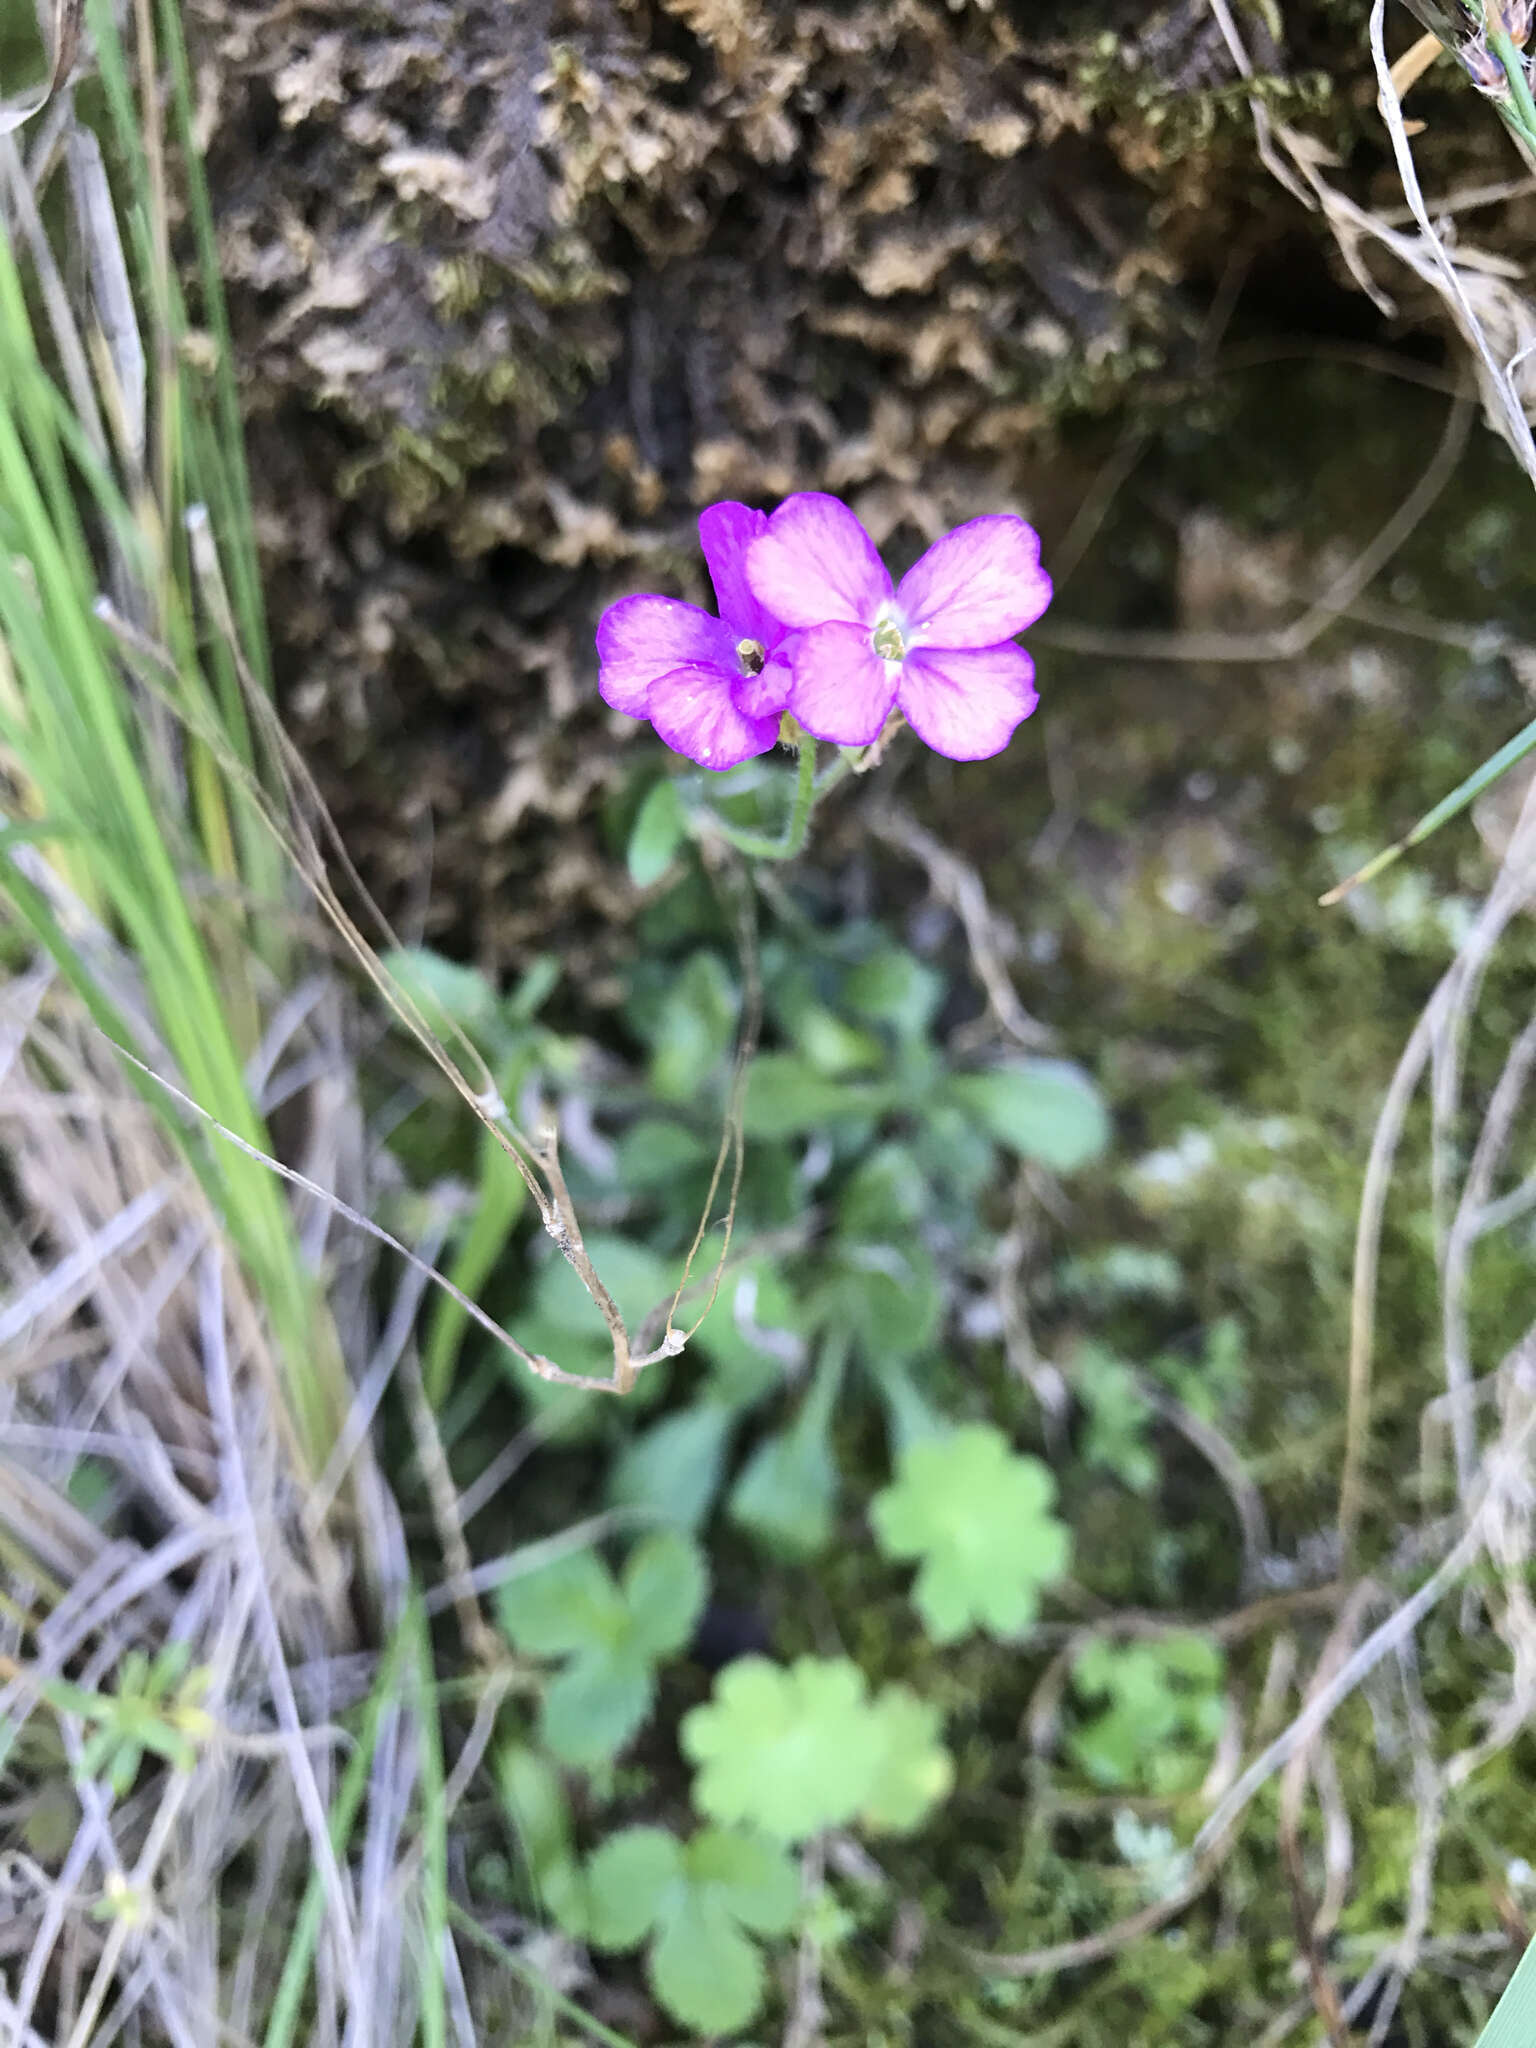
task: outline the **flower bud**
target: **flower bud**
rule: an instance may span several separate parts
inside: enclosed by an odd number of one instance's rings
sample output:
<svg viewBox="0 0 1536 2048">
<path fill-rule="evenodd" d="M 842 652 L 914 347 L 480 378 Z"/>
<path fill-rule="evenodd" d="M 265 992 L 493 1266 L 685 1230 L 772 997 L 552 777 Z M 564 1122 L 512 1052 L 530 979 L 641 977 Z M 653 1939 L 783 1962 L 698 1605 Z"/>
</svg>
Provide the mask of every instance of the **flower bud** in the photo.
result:
<svg viewBox="0 0 1536 2048">
<path fill-rule="evenodd" d="M 1468 72 L 1476 89 L 1487 97 L 1499 99 L 1509 97 L 1509 80 L 1502 64 L 1482 41 L 1469 41 L 1458 46 L 1456 54 Z"/>
</svg>

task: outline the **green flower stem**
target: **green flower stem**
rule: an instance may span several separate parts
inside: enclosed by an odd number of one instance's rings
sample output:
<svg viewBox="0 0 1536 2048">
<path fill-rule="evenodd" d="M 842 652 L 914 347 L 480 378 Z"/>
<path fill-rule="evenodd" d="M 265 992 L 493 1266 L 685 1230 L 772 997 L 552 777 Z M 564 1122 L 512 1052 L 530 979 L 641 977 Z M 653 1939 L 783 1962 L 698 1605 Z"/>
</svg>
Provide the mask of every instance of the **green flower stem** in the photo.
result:
<svg viewBox="0 0 1536 2048">
<path fill-rule="evenodd" d="M 759 859 L 786 860 L 796 857 L 804 847 L 815 799 L 836 779 L 830 771 L 819 790 L 815 778 L 817 743 L 786 718 L 786 738 L 798 744 L 797 782 L 793 802 L 783 835 L 778 839 L 737 829 L 717 818 L 710 818 L 709 830 L 724 838 L 740 851 Z"/>
<path fill-rule="evenodd" d="M 1536 103 L 1533 99 L 1526 73 L 1524 59 L 1507 30 L 1490 26 L 1488 32 L 1489 46 L 1502 64 L 1509 82 L 1511 96 L 1508 108 L 1501 108 L 1508 125 L 1530 145 L 1536 149 Z"/>
</svg>

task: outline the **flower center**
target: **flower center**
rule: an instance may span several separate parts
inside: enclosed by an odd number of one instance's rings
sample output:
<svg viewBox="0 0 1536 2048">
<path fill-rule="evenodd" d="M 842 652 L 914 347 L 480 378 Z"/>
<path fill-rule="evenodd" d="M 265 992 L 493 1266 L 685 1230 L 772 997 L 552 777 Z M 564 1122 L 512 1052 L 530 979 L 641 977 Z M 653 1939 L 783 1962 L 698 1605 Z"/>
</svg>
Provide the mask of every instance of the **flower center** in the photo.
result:
<svg viewBox="0 0 1536 2048">
<path fill-rule="evenodd" d="M 761 642 L 748 638 L 743 638 L 737 642 L 735 651 L 742 674 L 752 676 L 760 674 L 765 664 L 765 648 Z"/>
<path fill-rule="evenodd" d="M 885 618 L 877 623 L 872 634 L 872 646 L 877 655 L 888 661 L 901 661 L 904 657 L 906 648 L 901 629 L 895 619 Z"/>
</svg>

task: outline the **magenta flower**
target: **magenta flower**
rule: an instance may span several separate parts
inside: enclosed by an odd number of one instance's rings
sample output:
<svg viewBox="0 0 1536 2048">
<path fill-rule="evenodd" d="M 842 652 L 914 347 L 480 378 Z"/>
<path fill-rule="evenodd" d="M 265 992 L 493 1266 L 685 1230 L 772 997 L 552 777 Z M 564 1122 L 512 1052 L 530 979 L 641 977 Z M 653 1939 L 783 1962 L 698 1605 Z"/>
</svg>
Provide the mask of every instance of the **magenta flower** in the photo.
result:
<svg viewBox="0 0 1536 2048">
<path fill-rule="evenodd" d="M 1023 519 L 1012 515 L 983 515 L 954 530 L 932 545 L 895 588 L 863 524 L 840 500 L 824 493 L 801 493 L 785 499 L 747 549 L 746 574 L 754 598 L 799 635 L 788 652 L 794 676 L 788 706 L 802 727 L 818 738 L 853 747 L 871 743 L 895 706 L 926 745 L 953 759 L 981 759 L 999 752 L 1037 703 L 1032 660 L 1011 638 L 1045 612 L 1053 590 L 1040 564 L 1038 535 Z"/>
<path fill-rule="evenodd" d="M 767 515 L 729 501 L 706 508 L 699 520 L 700 541 L 718 601 L 718 619 L 687 602 L 655 594 L 624 597 L 606 610 L 598 626 L 599 692 L 610 706 L 634 718 L 648 719 L 667 746 L 708 769 L 722 771 L 769 750 L 776 742 L 791 683 L 787 626 L 750 589 L 744 572 L 748 544 L 768 531 Z"/>
</svg>

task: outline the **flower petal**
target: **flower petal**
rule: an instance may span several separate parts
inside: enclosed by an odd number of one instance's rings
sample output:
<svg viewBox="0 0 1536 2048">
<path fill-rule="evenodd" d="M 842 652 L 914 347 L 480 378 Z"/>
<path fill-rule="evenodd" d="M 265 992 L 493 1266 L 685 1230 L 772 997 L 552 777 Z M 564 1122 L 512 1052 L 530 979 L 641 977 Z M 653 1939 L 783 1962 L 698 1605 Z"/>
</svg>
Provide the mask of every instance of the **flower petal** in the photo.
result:
<svg viewBox="0 0 1536 2048">
<path fill-rule="evenodd" d="M 731 689 L 732 698 L 738 710 L 748 717 L 778 716 L 789 704 L 793 679 L 792 656 L 799 636 L 790 635 L 770 654 L 761 671 L 755 675 L 741 675 L 733 683 Z"/>
<path fill-rule="evenodd" d="M 747 579 L 756 600 L 789 627 L 815 627 L 832 620 L 872 623 L 880 605 L 891 595 L 891 579 L 861 522 L 841 500 L 824 493 L 799 493 L 787 498 L 770 517 L 767 532 L 750 544 L 747 556 Z"/>
<path fill-rule="evenodd" d="M 736 671 L 735 638 L 726 625 L 694 606 L 664 595 L 638 595 L 619 600 L 604 612 L 597 629 L 596 643 L 600 663 L 599 692 L 610 706 L 633 717 L 647 718 L 651 687 L 659 676 L 683 664 L 716 663 Z"/>
<path fill-rule="evenodd" d="M 874 653 L 867 626 L 833 621 L 813 628 L 798 637 L 793 654 L 794 679 L 789 708 L 802 726 L 814 736 L 843 745 L 867 745 L 880 734 L 895 698 L 898 669 Z"/>
<path fill-rule="evenodd" d="M 903 664 L 898 700 L 906 719 L 921 740 L 938 753 L 960 761 L 987 758 L 1003 750 L 1017 725 L 1037 706 L 1033 661 L 1023 649 L 1010 641 L 982 649 L 915 649 Z"/>
<path fill-rule="evenodd" d="M 897 611 L 919 643 L 946 648 L 988 648 L 1020 632 L 1044 613 L 1053 593 L 1050 579 L 1040 566 L 1038 534 L 1016 515 L 985 515 L 956 528 L 931 546 L 902 580 L 897 593 Z"/>
<path fill-rule="evenodd" d="M 780 721 L 777 713 L 761 718 L 745 717 L 733 703 L 732 686 L 736 679 L 725 669 L 709 664 L 682 665 L 658 677 L 652 686 L 649 716 L 657 733 L 669 747 L 707 769 L 722 771 L 769 750 L 777 741 Z"/>
<path fill-rule="evenodd" d="M 729 500 L 706 508 L 699 518 L 699 537 L 716 595 L 719 614 L 736 638 L 756 639 L 767 649 L 783 636 L 785 626 L 753 595 L 746 578 L 746 553 L 750 543 L 768 530 L 767 514 Z"/>
</svg>

